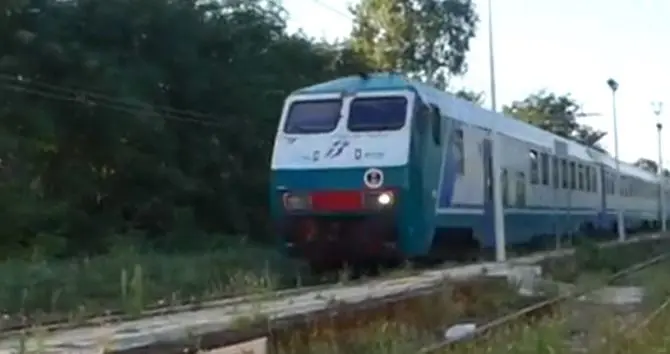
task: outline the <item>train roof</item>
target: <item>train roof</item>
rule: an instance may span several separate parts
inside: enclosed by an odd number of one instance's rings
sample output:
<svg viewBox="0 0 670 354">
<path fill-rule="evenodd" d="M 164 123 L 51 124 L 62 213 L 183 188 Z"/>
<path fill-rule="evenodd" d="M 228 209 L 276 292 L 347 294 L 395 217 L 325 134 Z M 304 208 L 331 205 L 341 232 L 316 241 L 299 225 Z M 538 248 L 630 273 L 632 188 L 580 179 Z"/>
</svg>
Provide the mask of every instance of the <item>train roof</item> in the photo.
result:
<svg viewBox="0 0 670 354">
<path fill-rule="evenodd" d="M 368 75 L 368 79 L 363 79 L 361 75 L 356 75 L 338 78 L 333 80 L 317 84 L 299 89 L 293 92 L 292 95 L 299 94 L 333 93 L 348 92 L 384 90 L 410 89 L 414 87 L 415 83 L 399 74 L 389 73 L 376 73 Z"/>
<path fill-rule="evenodd" d="M 566 144 L 568 155 L 587 161 L 604 164 L 613 169 L 616 167 L 616 160 L 608 154 L 598 152 L 572 140 L 565 138 L 501 113 L 492 112 L 469 101 L 461 99 L 453 95 L 421 82 L 409 79 L 400 74 L 394 73 L 371 73 L 365 78 L 361 75 L 343 77 L 296 90 L 291 95 L 325 93 L 394 90 L 410 89 L 414 91 L 425 101 L 436 105 L 447 115 L 465 123 L 489 129 L 495 124 L 499 133 L 518 140 L 529 142 L 550 152 L 554 153 L 554 141 L 558 141 Z M 659 180 L 656 175 L 648 171 L 625 162 L 620 162 L 621 173 L 651 182 Z"/>
</svg>

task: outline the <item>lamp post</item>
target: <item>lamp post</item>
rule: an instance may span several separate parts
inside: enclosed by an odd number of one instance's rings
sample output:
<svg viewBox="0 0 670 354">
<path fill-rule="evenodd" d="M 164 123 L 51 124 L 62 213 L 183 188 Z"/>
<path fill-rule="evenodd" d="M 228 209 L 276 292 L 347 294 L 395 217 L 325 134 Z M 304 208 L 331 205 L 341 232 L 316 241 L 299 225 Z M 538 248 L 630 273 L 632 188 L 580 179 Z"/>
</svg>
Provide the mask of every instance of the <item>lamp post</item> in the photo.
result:
<svg viewBox="0 0 670 354">
<path fill-rule="evenodd" d="M 500 146 L 500 142 L 498 134 L 497 121 L 496 119 L 491 130 L 492 136 L 491 147 L 492 145 L 491 158 L 492 172 L 493 194 L 492 198 L 493 206 L 493 216 L 496 256 L 496 262 L 504 262 L 506 258 L 505 224 L 502 198 L 501 183 Z M 496 101 L 495 73 L 494 66 L 493 25 L 492 16 L 492 0 L 488 0 L 489 59 L 491 108 L 493 112 L 497 112 Z"/>
<path fill-rule="evenodd" d="M 657 120 L 656 125 L 658 136 L 658 173 L 660 182 L 659 183 L 659 213 L 661 225 L 661 232 L 666 233 L 666 207 L 665 192 L 666 178 L 664 174 L 662 148 L 662 125 L 660 117 L 662 111 L 663 103 L 661 102 L 652 102 L 652 107 Z"/>
<path fill-rule="evenodd" d="M 613 79 L 611 78 L 607 80 L 607 84 L 612 93 L 612 112 L 613 122 L 614 138 L 615 160 L 616 171 L 615 182 L 615 196 L 617 196 L 617 221 L 618 241 L 625 241 L 625 227 L 623 213 L 623 206 L 620 201 L 621 195 L 620 180 L 621 180 L 619 151 L 618 140 L 618 133 L 616 107 L 616 92 L 620 85 Z"/>
</svg>

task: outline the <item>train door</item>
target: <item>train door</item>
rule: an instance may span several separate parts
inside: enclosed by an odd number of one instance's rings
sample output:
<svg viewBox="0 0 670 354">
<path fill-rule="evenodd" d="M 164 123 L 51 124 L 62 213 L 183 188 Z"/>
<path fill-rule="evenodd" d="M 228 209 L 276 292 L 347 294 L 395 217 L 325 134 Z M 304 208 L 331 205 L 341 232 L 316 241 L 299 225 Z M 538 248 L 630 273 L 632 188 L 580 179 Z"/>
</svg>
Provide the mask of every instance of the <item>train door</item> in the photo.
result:
<svg viewBox="0 0 670 354">
<path fill-rule="evenodd" d="M 600 198 L 601 196 L 600 205 L 600 210 L 598 214 L 598 227 L 604 230 L 608 229 L 607 220 L 607 173 L 604 163 L 600 169 Z"/>
<path fill-rule="evenodd" d="M 495 186 L 493 176 L 493 147 L 492 140 L 488 137 L 483 139 L 481 145 L 483 169 L 483 220 L 483 229 L 486 241 L 485 243 L 492 243 L 495 239 L 495 204 L 493 200 Z"/>
<path fill-rule="evenodd" d="M 424 204 L 422 204 L 425 209 L 424 217 L 425 216 L 424 222 L 426 229 L 432 244 L 435 231 L 436 223 L 436 204 L 437 194 L 440 187 L 440 166 L 443 151 L 449 155 L 451 120 L 443 116 L 439 108 L 434 105 L 429 105 L 427 112 L 427 116 L 429 123 L 428 133 L 424 141 L 424 148 L 422 152 L 423 174 L 423 183 L 425 188 L 422 192 Z"/>
<path fill-rule="evenodd" d="M 409 242 L 415 254 L 426 254 L 433 247 L 436 217 L 435 212 L 436 204 L 435 200 L 439 181 L 439 172 L 440 160 L 443 147 L 448 145 L 448 137 L 445 136 L 444 131 L 449 126 L 441 116 L 441 112 L 436 106 L 422 103 L 416 110 L 416 121 L 417 133 L 415 143 L 416 151 L 412 163 L 411 173 L 413 178 L 411 197 L 413 201 L 411 210 L 407 212 L 414 221 L 413 230 L 414 235 Z"/>
</svg>

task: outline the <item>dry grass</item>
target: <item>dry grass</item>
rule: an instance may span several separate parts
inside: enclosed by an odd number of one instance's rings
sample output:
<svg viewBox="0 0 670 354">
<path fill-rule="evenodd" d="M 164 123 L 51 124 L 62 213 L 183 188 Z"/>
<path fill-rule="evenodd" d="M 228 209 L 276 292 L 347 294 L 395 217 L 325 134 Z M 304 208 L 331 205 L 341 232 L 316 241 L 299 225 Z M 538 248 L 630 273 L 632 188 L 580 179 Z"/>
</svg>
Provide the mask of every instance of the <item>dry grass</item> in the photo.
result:
<svg viewBox="0 0 670 354">
<path fill-rule="evenodd" d="M 627 283 L 642 286 L 646 289 L 646 297 L 641 305 L 633 308 L 614 307 L 607 305 L 590 305 L 575 301 L 565 304 L 559 311 L 538 320 L 517 322 L 491 332 L 475 340 L 434 352 L 459 354 L 480 353 L 529 353 L 565 354 L 572 353 L 616 354 L 651 353 L 670 353 L 670 306 L 647 321 L 648 316 L 670 297 L 670 281 L 667 275 L 670 271 L 670 262 L 664 262 L 634 275 Z M 491 299 L 501 295 L 499 288 L 497 291 L 488 291 L 489 299 L 485 296 L 474 300 L 464 307 L 464 302 L 453 301 L 442 304 L 433 302 L 415 305 L 409 312 L 416 317 L 396 313 L 392 318 L 366 322 L 365 326 L 342 332 L 332 330 L 326 334 L 314 335 L 309 340 L 282 346 L 279 352 L 283 354 L 305 354 L 309 353 L 340 354 L 360 353 L 379 354 L 412 353 L 426 345 L 440 340 L 440 334 L 434 329 L 445 328 L 456 319 L 467 318 L 474 313 L 462 310 L 467 307 L 476 308 L 484 313 L 500 313 L 505 311 L 500 304 L 494 306 Z M 591 276 L 575 277 L 581 282 L 600 282 L 602 277 Z M 629 258 L 622 262 L 632 263 Z"/>
<path fill-rule="evenodd" d="M 302 329 L 281 333 L 273 333 L 277 352 L 282 354 L 333 353 L 411 353 L 423 344 L 437 341 L 442 334 L 440 329 L 467 320 L 483 321 L 495 313 L 508 312 L 526 305 L 532 300 L 520 298 L 513 289 L 502 279 L 480 278 L 443 286 L 439 290 L 432 294 L 383 306 L 370 311 L 347 314 L 340 313 L 337 319 L 321 319 L 310 323 Z"/>
<path fill-rule="evenodd" d="M 474 353 L 503 354 L 509 353 L 526 354 L 569 354 L 578 353 L 611 354 L 665 353 L 670 351 L 670 309 L 662 313 L 641 330 L 633 333 L 634 323 L 624 328 L 619 317 L 603 312 L 602 316 L 593 321 L 587 338 L 575 340 L 579 333 L 572 333 L 568 313 L 562 313 L 529 323 L 516 323 L 497 330 L 477 340 L 434 352 L 435 353 L 468 354 Z M 393 321 L 382 321 L 375 323 L 371 323 L 366 327 L 337 334 L 333 333 L 314 337 L 308 346 L 301 342 L 281 347 L 278 353 L 287 354 L 364 354 L 401 354 L 413 353 L 426 344 L 439 340 L 438 334 L 405 322 Z"/>
</svg>

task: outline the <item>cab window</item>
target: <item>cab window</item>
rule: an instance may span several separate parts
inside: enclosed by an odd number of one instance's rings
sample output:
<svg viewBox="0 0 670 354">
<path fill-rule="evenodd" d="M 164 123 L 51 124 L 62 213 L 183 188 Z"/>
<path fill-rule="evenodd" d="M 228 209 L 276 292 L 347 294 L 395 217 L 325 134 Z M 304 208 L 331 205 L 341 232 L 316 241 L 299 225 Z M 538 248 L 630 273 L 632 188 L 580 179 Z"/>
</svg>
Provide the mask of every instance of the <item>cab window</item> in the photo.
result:
<svg viewBox="0 0 670 354">
<path fill-rule="evenodd" d="M 290 134 L 305 134 L 326 133 L 334 130 L 336 127 L 341 115 L 342 100 L 338 99 L 331 99 L 329 100 L 319 100 L 297 101 L 293 102 L 289 108 L 283 131 Z"/>
<path fill-rule="evenodd" d="M 362 98 L 356 98 L 351 102 L 348 121 L 348 129 L 354 132 L 377 131 L 387 131 L 398 130 L 404 126 L 407 114 L 407 99 L 404 97 L 364 97 Z"/>
</svg>

